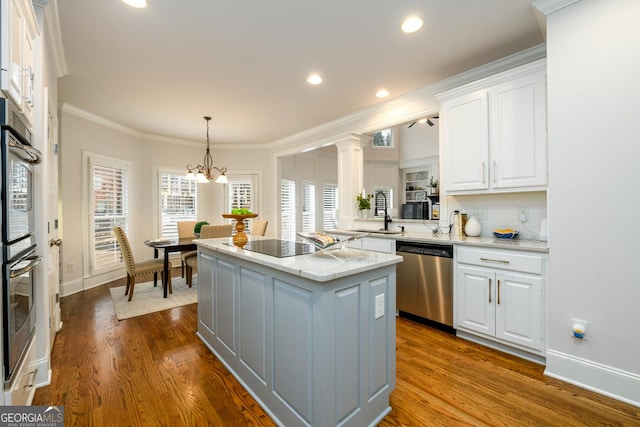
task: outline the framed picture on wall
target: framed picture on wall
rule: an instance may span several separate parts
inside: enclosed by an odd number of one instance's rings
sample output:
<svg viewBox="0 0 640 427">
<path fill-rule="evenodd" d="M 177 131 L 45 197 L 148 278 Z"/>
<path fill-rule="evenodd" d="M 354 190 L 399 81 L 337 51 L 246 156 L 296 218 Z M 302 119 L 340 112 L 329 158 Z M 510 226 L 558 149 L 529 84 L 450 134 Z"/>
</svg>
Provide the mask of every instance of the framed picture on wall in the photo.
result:
<svg viewBox="0 0 640 427">
<path fill-rule="evenodd" d="M 426 192 L 424 191 L 419 191 L 415 193 L 415 200 L 419 201 L 423 201 L 426 200 Z"/>
</svg>

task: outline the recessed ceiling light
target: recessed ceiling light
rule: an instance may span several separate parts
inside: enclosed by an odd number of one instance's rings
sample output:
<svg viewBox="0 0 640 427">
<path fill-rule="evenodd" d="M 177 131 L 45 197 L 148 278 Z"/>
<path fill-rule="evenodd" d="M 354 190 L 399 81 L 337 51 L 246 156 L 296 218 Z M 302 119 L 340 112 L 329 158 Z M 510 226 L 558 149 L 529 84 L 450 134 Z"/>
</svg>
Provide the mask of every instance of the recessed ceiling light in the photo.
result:
<svg viewBox="0 0 640 427">
<path fill-rule="evenodd" d="M 147 1 L 145 0 L 122 0 L 124 3 L 135 8 L 145 8 L 147 5 Z"/>
<path fill-rule="evenodd" d="M 383 98 L 389 96 L 389 91 L 388 91 L 385 89 L 381 89 L 376 93 L 376 97 L 381 98 Z"/>
<path fill-rule="evenodd" d="M 316 85 L 320 84 L 322 81 L 322 79 L 320 75 L 318 74 L 311 74 L 307 79 L 307 81 L 309 84 Z"/>
<path fill-rule="evenodd" d="M 413 16 L 408 18 L 403 22 L 403 23 L 401 28 L 403 32 L 408 33 L 412 33 L 420 29 L 423 25 L 423 21 L 419 17 Z"/>
</svg>

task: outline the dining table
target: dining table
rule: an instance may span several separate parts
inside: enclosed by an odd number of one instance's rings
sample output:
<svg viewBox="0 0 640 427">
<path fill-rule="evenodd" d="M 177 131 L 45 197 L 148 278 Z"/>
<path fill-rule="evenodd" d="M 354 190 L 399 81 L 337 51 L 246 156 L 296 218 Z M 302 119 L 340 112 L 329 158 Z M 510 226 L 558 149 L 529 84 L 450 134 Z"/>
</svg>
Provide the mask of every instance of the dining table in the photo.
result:
<svg viewBox="0 0 640 427">
<path fill-rule="evenodd" d="M 197 246 L 194 242 L 195 237 L 186 237 L 184 238 L 146 240 L 144 244 L 154 249 L 154 258 L 158 258 L 160 249 L 164 252 L 164 256 L 163 261 L 164 263 L 162 283 L 163 286 L 164 298 L 168 298 L 168 280 L 171 273 L 169 267 L 169 255 L 173 252 L 181 252 L 185 251 L 196 250 Z M 154 273 L 155 276 L 158 273 Z"/>
</svg>

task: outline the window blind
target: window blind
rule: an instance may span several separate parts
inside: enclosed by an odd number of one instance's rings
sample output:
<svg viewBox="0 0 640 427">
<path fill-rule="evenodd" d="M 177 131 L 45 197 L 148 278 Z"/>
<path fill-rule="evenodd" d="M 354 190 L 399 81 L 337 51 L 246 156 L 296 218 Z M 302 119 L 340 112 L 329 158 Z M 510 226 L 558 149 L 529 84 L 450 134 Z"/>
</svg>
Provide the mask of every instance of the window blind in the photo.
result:
<svg viewBox="0 0 640 427">
<path fill-rule="evenodd" d="M 127 169 L 91 163 L 91 206 L 90 233 L 91 243 L 90 247 L 91 255 L 91 266 L 93 270 L 114 266 L 119 266 L 122 261 L 120 249 L 112 229 L 113 226 L 121 226 L 128 232 L 128 174 Z"/>
<path fill-rule="evenodd" d="M 291 180 L 283 179 L 281 181 L 281 238 L 284 240 L 290 240 L 292 241 L 296 239 L 296 215 L 295 208 L 296 204 L 295 191 L 295 182 Z"/>
<path fill-rule="evenodd" d="M 323 215 L 322 219 L 323 223 L 323 230 L 328 230 L 337 228 L 338 191 L 338 186 L 331 184 L 324 184 L 322 192 L 323 208 Z"/>
<path fill-rule="evenodd" d="M 254 188 L 252 179 L 236 178 L 229 176 L 228 193 L 227 197 L 228 203 L 228 213 L 233 209 L 240 208 L 246 208 L 255 213 L 254 194 Z M 246 227 L 244 231 L 245 234 L 250 234 L 251 230 L 252 221 L 249 220 L 245 222 Z M 235 226 L 231 234 L 236 234 Z"/>
<path fill-rule="evenodd" d="M 315 184 L 307 182 L 303 182 L 302 187 L 302 232 L 316 231 L 316 222 L 315 217 L 316 213 L 315 204 Z"/>
<path fill-rule="evenodd" d="M 185 174 L 180 172 L 160 171 L 159 176 L 159 192 L 160 236 L 164 238 L 178 238 L 177 222 L 182 221 L 190 221 L 197 220 L 197 185 L 195 180 L 185 180 Z"/>
</svg>

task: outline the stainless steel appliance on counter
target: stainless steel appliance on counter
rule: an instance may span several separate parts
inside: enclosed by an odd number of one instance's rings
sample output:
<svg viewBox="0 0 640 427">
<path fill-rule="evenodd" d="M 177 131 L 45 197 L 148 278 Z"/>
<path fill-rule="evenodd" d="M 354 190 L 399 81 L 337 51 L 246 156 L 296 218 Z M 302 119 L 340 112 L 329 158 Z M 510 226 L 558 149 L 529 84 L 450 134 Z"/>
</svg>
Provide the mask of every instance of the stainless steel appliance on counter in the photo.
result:
<svg viewBox="0 0 640 427">
<path fill-rule="evenodd" d="M 404 219 L 416 219 L 429 220 L 431 215 L 431 200 L 424 202 L 412 202 L 406 203 L 402 205 L 401 218 Z"/>
<path fill-rule="evenodd" d="M 453 245 L 436 244 L 402 241 L 396 241 L 396 253 L 403 257 L 403 262 L 398 264 L 396 274 L 396 296 L 397 309 L 400 316 L 423 320 L 441 329 L 453 331 Z"/>
</svg>

